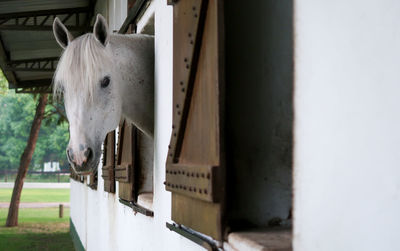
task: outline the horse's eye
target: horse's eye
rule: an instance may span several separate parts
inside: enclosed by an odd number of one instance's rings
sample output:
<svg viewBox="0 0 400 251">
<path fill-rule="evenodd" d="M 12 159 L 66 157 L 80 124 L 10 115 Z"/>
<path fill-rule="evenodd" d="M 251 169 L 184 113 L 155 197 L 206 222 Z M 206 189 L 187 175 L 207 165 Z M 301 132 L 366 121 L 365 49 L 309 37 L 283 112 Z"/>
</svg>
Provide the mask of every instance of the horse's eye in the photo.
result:
<svg viewBox="0 0 400 251">
<path fill-rule="evenodd" d="M 101 81 L 100 86 L 101 84 L 101 88 L 106 88 L 110 83 L 110 78 L 109 76 L 105 76 Z"/>
</svg>

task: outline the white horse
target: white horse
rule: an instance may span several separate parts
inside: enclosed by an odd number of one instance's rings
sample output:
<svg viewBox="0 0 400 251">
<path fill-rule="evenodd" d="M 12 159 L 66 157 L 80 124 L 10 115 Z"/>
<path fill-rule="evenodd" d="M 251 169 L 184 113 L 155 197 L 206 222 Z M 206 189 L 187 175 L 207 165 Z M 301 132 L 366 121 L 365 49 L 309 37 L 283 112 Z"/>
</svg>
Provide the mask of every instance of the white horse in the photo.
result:
<svg viewBox="0 0 400 251">
<path fill-rule="evenodd" d="M 110 34 L 106 21 L 101 15 L 97 15 L 96 21 L 93 28 L 93 33 L 88 33 L 74 39 L 71 34 L 58 18 L 54 18 L 53 31 L 57 41 L 64 51 L 60 59 L 54 76 L 53 87 L 55 97 L 63 95 L 66 112 L 69 122 L 70 140 L 67 149 L 67 156 L 71 165 L 78 174 L 90 174 L 97 168 L 101 154 L 101 145 L 105 138 L 107 133 L 115 129 L 121 120 L 125 119 L 133 124 L 152 140 L 153 136 L 154 112 L 154 40 L 152 36 L 135 34 L 129 35 Z"/>
</svg>

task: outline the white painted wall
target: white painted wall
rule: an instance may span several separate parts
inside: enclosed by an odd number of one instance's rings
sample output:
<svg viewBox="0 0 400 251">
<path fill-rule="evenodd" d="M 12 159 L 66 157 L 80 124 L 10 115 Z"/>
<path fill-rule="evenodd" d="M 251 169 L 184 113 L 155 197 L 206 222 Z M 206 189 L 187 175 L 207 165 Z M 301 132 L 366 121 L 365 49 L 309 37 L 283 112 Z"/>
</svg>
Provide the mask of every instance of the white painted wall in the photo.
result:
<svg viewBox="0 0 400 251">
<path fill-rule="evenodd" d="M 119 250 L 194 250 L 203 250 L 201 247 L 175 233 L 168 230 L 165 226 L 166 222 L 171 222 L 171 196 L 170 192 L 165 191 L 163 183 L 165 179 L 165 165 L 172 124 L 172 16 L 172 7 L 166 5 L 166 0 L 155 0 L 151 7 L 155 12 L 155 30 L 156 34 L 155 41 L 155 93 L 156 97 L 155 112 L 155 148 L 154 171 L 154 217 L 147 217 L 140 214 L 134 214 L 131 208 L 125 206 L 118 202 L 118 189 L 115 194 L 104 193 L 103 188 L 104 183 L 101 177 L 101 167 L 99 171 L 98 191 L 92 190 L 84 184 L 71 180 L 71 218 L 86 250 L 102 251 Z"/>
<path fill-rule="evenodd" d="M 294 210 L 294 247 L 296 251 L 304 250 L 308 251 L 385 250 L 400 250 L 399 234 L 400 230 L 400 79 L 400 2 L 396 0 L 345 0 L 327 1 L 299 0 L 295 3 L 295 91 Z"/>
</svg>

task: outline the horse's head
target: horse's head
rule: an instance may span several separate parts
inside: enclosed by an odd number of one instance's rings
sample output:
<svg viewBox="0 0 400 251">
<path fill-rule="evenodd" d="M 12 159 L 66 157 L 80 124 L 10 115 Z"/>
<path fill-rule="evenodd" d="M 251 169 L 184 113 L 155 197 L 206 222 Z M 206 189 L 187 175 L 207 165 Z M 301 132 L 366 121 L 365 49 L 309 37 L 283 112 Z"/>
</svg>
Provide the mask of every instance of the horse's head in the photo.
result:
<svg viewBox="0 0 400 251">
<path fill-rule="evenodd" d="M 54 90 L 55 96 L 62 94 L 69 123 L 70 139 L 67 151 L 68 161 L 78 174 L 88 174 L 97 168 L 101 153 L 101 145 L 107 133 L 115 129 L 120 121 L 122 107 L 118 85 L 121 80 L 120 74 L 116 74 L 119 65 L 114 62 L 110 51 L 109 32 L 105 19 L 98 14 L 94 27 L 93 33 L 83 35 L 75 39 L 63 24 L 56 18 L 53 24 L 53 30 L 56 40 L 64 50 L 57 67 L 54 78 Z"/>
</svg>

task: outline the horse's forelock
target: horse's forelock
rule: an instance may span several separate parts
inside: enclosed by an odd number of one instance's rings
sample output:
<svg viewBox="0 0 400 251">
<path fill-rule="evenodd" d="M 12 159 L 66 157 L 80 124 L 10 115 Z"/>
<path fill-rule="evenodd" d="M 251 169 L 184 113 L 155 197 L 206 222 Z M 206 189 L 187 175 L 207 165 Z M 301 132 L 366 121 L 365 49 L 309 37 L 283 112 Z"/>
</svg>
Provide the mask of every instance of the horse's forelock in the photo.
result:
<svg viewBox="0 0 400 251">
<path fill-rule="evenodd" d="M 99 44 L 91 33 L 89 33 L 77 38 L 70 43 L 63 53 L 59 61 L 54 77 L 54 85 L 53 83 L 54 96 L 57 99 L 63 95 L 67 98 L 77 97 L 85 101 L 92 101 L 94 97 L 94 90 L 96 86 L 106 72 L 105 69 L 108 69 L 111 65 L 111 55 L 108 55 L 103 46 Z"/>
</svg>

